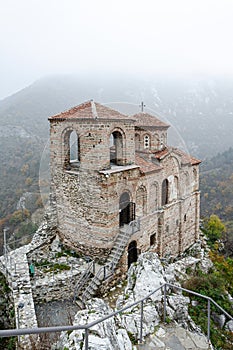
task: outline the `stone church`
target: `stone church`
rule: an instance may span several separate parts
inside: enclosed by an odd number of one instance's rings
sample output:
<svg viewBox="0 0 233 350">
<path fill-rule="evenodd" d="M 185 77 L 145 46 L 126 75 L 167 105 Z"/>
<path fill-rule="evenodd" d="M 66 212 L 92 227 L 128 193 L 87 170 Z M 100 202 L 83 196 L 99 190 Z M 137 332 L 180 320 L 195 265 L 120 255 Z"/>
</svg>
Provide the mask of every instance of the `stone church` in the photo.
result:
<svg viewBox="0 0 233 350">
<path fill-rule="evenodd" d="M 115 263 L 120 263 L 127 269 L 131 263 L 137 260 L 138 253 L 150 250 L 158 253 L 160 257 L 169 256 L 176 256 L 180 254 L 199 238 L 199 209 L 200 203 L 199 180 L 199 167 L 200 161 L 188 155 L 182 151 L 167 144 L 167 133 L 169 125 L 161 121 L 156 117 L 143 112 L 131 116 L 125 115 L 91 100 L 62 113 L 49 118 L 50 123 L 51 173 L 51 193 L 56 212 L 58 232 L 64 243 L 93 258 L 107 259 L 117 246 L 122 246 Z"/>
</svg>

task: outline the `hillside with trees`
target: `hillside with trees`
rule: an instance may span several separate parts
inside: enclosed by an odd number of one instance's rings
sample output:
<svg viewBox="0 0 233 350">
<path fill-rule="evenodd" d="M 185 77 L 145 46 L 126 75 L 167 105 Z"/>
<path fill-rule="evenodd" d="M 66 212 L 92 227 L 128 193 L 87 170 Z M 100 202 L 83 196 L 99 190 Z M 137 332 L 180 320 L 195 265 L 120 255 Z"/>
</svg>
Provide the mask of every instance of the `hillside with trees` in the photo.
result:
<svg viewBox="0 0 233 350">
<path fill-rule="evenodd" d="M 200 176 L 201 202 L 201 216 L 208 216 L 214 213 L 220 217 L 226 222 L 232 220 L 233 216 L 233 148 L 230 149 L 220 154 L 219 153 L 214 157 L 204 162 L 201 166 Z"/>
<path fill-rule="evenodd" d="M 201 167 L 200 178 L 201 202 L 201 214 L 202 218 L 209 217 L 214 214 L 221 218 L 226 227 L 225 238 L 226 243 L 225 244 L 229 255 L 233 257 L 233 148 L 231 148 L 223 153 L 219 153 L 214 157 L 204 162 Z"/>
<path fill-rule="evenodd" d="M 222 221 L 216 215 L 212 215 L 208 218 L 205 218 L 202 229 L 207 239 L 207 243 L 209 250 L 209 256 L 213 264 L 213 265 L 208 274 L 202 272 L 200 269 L 191 274 L 188 279 L 184 280 L 183 286 L 186 288 L 194 291 L 212 298 L 216 302 L 226 311 L 231 315 L 232 311 L 233 279 L 233 259 L 229 255 L 223 244 L 226 240 L 225 238 L 226 228 Z M 232 331 L 225 329 L 221 326 L 219 321 L 222 315 L 216 308 L 213 308 L 210 323 L 210 335 L 211 341 L 215 348 L 219 350 L 232 350 L 233 335 Z M 203 332 L 207 333 L 207 322 L 206 301 L 196 295 L 191 297 L 192 302 L 189 307 L 189 313 L 192 318 L 201 328 Z"/>
</svg>

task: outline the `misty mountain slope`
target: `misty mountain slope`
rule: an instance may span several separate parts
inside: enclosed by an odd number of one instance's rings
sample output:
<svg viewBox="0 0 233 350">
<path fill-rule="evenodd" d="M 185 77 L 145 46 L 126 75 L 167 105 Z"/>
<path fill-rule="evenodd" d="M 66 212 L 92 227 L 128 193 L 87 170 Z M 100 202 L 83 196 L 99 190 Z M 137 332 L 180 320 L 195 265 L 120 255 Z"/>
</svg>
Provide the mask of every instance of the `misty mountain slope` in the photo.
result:
<svg viewBox="0 0 233 350">
<path fill-rule="evenodd" d="M 175 126 L 184 140 L 190 153 L 202 158 L 215 155 L 216 151 L 224 151 L 233 145 L 232 133 L 233 129 L 233 80 L 183 80 L 155 78 L 146 80 L 131 79 L 127 76 L 123 79 L 117 78 L 112 79 L 100 78 L 87 79 L 68 76 L 58 76 L 42 79 L 8 98 L 0 101 L 0 125 L 19 125 L 34 135 L 47 138 L 48 132 L 48 126 L 47 117 L 62 111 L 92 98 L 101 103 L 112 103 L 112 107 L 129 114 L 139 112 L 141 100 L 145 103 L 147 112 L 156 113 Z"/>
</svg>

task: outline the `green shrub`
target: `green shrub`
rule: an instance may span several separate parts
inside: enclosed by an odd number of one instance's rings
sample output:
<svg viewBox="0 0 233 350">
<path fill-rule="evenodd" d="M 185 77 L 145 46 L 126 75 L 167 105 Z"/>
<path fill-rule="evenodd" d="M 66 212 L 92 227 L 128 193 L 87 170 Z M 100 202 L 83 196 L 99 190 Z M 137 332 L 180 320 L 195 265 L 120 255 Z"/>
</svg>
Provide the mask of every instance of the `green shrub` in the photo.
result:
<svg viewBox="0 0 233 350">
<path fill-rule="evenodd" d="M 226 283 L 223 275 L 219 275 L 219 271 L 215 271 L 207 275 L 201 274 L 190 278 L 182 285 L 186 288 L 194 291 L 206 296 L 210 297 L 218 304 L 230 314 L 232 313 L 232 307 L 231 303 L 228 299 L 225 287 Z M 189 294 L 190 299 L 198 301 L 198 305 L 193 307 L 190 303 L 189 309 L 189 313 L 195 323 L 199 325 L 204 333 L 207 334 L 207 300 L 200 297 Z M 215 349 L 224 350 L 232 349 L 232 333 L 222 329 L 218 328 L 216 324 L 211 319 L 210 326 L 210 335 L 212 343 L 215 347 Z M 211 304 L 211 311 L 215 311 L 217 314 L 220 311 L 215 305 Z"/>
<path fill-rule="evenodd" d="M 128 333 L 127 331 L 130 340 L 132 344 L 132 345 L 136 345 L 137 344 L 137 340 L 136 336 L 132 333 L 128 331 Z"/>
<path fill-rule="evenodd" d="M 68 264 L 60 263 L 55 263 L 50 265 L 52 266 L 48 268 L 44 271 L 47 272 L 57 272 L 66 270 L 70 270 L 70 266 L 66 265 Z"/>
</svg>

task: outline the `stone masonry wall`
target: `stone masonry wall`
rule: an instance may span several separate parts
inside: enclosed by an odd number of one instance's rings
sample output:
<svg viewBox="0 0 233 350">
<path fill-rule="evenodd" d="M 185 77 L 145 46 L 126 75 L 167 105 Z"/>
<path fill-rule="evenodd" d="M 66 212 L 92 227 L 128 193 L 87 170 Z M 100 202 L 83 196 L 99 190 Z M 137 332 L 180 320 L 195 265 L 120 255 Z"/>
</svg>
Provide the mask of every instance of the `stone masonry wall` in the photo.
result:
<svg viewBox="0 0 233 350">
<path fill-rule="evenodd" d="M 55 121 L 51 121 L 50 135 L 51 145 L 51 160 L 52 174 L 56 173 L 56 170 L 64 167 L 65 161 L 67 157 L 68 149 L 68 141 L 66 137 L 66 133 L 70 134 L 72 130 L 76 131 L 80 141 L 80 165 L 81 169 L 96 170 L 102 170 L 110 167 L 110 135 L 115 131 L 121 131 L 123 142 L 123 152 L 124 164 L 133 164 L 135 160 L 134 129 L 134 125 L 129 121 L 116 120 L 106 122 L 100 119 L 92 120 L 65 121 L 61 122 Z"/>
<path fill-rule="evenodd" d="M 139 167 L 126 168 L 135 162 L 135 132 L 133 123 L 123 120 L 71 120 L 51 122 L 51 157 L 52 189 L 56 204 L 57 214 L 58 230 L 65 243 L 94 257 L 106 258 L 114 244 L 115 239 L 119 231 L 119 202 L 121 194 L 127 191 L 131 202 L 135 203 L 136 209 L 136 218 L 141 217 L 141 230 L 130 240 L 136 240 L 138 248 L 142 251 L 153 249 L 161 255 L 177 255 L 198 239 L 199 215 L 199 208 L 200 200 L 198 192 L 199 175 L 197 166 L 191 166 L 190 162 L 185 163 L 182 155 L 175 151 L 171 151 L 159 161 L 160 169 L 151 173 L 142 173 Z M 124 166 L 110 168 L 110 146 L 109 137 L 113 131 L 121 132 L 123 143 L 123 159 Z M 80 140 L 80 161 L 75 167 L 66 168 L 68 150 L 67 137 L 72 130 L 76 131 Z M 162 207 L 162 185 L 165 178 L 168 183 L 168 203 Z M 157 137 L 161 139 L 163 130 L 149 130 L 153 146 L 156 147 Z M 150 240 L 151 235 L 155 235 L 155 241 L 152 248 Z M 150 158 L 149 153 L 141 156 Z M 166 144 L 166 136 L 163 140 Z M 139 136 L 143 139 L 143 135 Z"/>
</svg>

